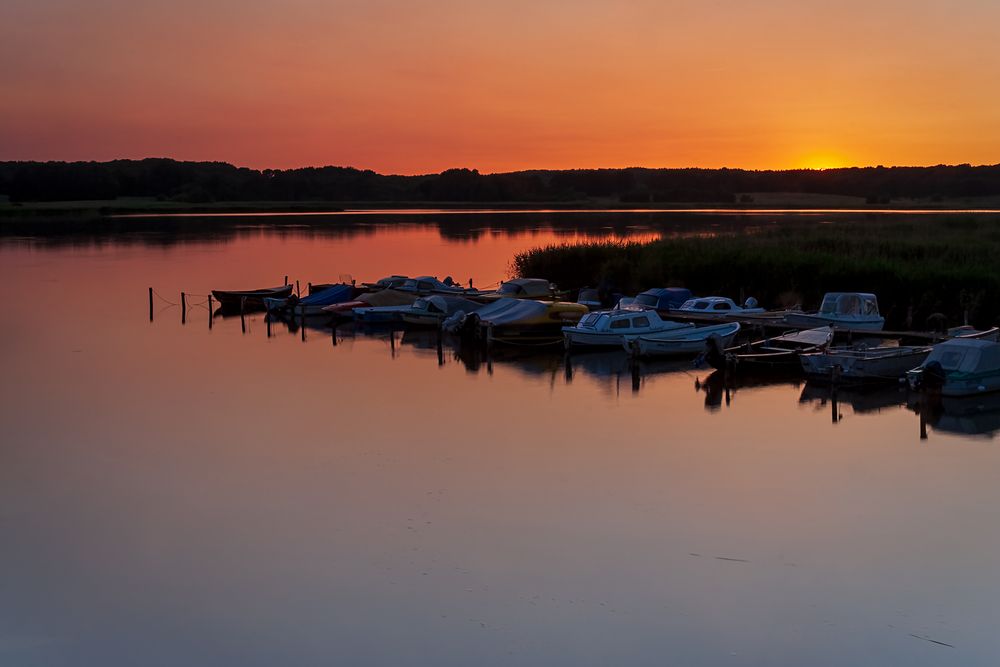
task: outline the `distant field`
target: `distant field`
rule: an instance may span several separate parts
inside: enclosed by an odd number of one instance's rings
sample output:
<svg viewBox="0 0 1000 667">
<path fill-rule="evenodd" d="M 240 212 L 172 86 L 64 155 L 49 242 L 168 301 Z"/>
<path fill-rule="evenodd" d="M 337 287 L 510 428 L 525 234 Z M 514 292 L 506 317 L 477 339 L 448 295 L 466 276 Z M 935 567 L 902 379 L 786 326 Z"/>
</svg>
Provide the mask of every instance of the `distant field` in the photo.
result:
<svg viewBox="0 0 1000 667">
<path fill-rule="evenodd" d="M 879 217 L 821 224 L 807 221 L 784 221 L 741 232 L 716 230 L 702 237 L 669 239 L 646 243 L 601 243 L 540 248 L 518 255 L 513 261 L 513 272 L 521 276 L 544 276 L 565 288 L 602 285 L 630 294 L 652 286 L 686 286 L 699 295 L 754 296 L 766 307 L 799 305 L 814 309 L 825 291 L 864 291 L 877 293 L 889 327 L 906 327 L 908 314 L 913 327 L 923 327 L 931 315 L 942 312 L 952 324 L 960 324 L 967 311 L 971 323 L 984 326 L 996 324 L 1000 315 L 1000 216 L 966 215 L 951 217 Z"/>
<path fill-rule="evenodd" d="M 765 209 L 958 209 L 1000 209 L 1000 197 L 930 200 L 897 199 L 886 203 L 873 204 L 860 197 L 802 193 L 746 193 L 753 200 L 739 204 L 667 203 L 634 203 L 622 202 L 615 198 L 595 198 L 571 201 L 546 202 L 542 201 L 519 202 L 339 201 L 223 201 L 196 203 L 137 197 L 108 200 L 48 201 L 13 203 L 0 194 L 0 218 L 46 219 L 63 216 L 86 216 L 91 217 L 135 213 L 189 213 L 318 212 L 351 209 L 498 209 L 502 210 L 537 209 L 569 210 L 587 208 L 607 210 L 706 209 L 744 210 Z"/>
</svg>

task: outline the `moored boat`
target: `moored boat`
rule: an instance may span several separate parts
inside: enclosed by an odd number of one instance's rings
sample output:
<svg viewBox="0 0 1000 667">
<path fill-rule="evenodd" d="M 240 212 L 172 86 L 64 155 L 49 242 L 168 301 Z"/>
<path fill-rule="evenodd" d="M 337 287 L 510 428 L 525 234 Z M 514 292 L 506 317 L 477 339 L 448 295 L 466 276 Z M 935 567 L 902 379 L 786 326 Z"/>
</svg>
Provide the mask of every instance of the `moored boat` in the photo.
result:
<svg viewBox="0 0 1000 667">
<path fill-rule="evenodd" d="M 732 322 L 714 325 L 700 326 L 690 325 L 653 334 L 636 336 L 623 342 L 623 348 L 640 357 L 658 356 L 696 355 L 706 351 L 706 347 L 724 349 L 729 346 L 741 328 L 739 322 Z"/>
<path fill-rule="evenodd" d="M 517 343 L 554 343 L 562 340 L 562 327 L 578 321 L 589 312 L 585 305 L 569 302 L 541 301 L 526 299 L 502 298 L 471 313 L 464 313 L 449 318 L 443 324 L 446 331 L 463 335 L 473 335 L 483 337 L 490 341 Z"/>
<path fill-rule="evenodd" d="M 752 297 L 747 299 L 743 306 L 738 305 L 731 298 L 718 296 L 710 296 L 689 299 L 676 309 L 671 309 L 670 314 L 679 316 L 692 315 L 708 319 L 730 319 L 748 315 L 761 315 L 766 312 L 764 308 L 758 306 L 756 300 Z"/>
<path fill-rule="evenodd" d="M 806 375 L 811 378 L 835 381 L 895 381 L 902 377 L 911 369 L 923 362 L 933 348 L 929 346 L 880 346 L 868 348 L 833 348 L 800 354 L 798 358 Z"/>
<path fill-rule="evenodd" d="M 710 365 L 717 369 L 740 370 L 750 372 L 802 372 L 798 354 L 820 350 L 832 341 L 834 330 L 828 326 L 788 333 L 780 336 L 754 341 L 749 341 L 745 344 L 720 350 L 710 345 L 705 358 Z"/>
<path fill-rule="evenodd" d="M 906 376 L 911 388 L 938 392 L 943 396 L 968 396 L 1000 390 L 1000 343 L 988 340 L 969 338 L 954 338 L 935 345 L 921 365 L 907 372 Z"/>
<path fill-rule="evenodd" d="M 284 314 L 289 314 L 297 316 L 303 316 L 330 315 L 322 310 L 330 305 L 347 301 L 353 299 L 355 288 L 349 284 L 340 284 L 302 298 L 291 296 L 287 298 L 264 298 L 264 304 L 269 313 Z"/>
<path fill-rule="evenodd" d="M 880 315 L 876 296 L 870 293 L 850 292 L 833 292 L 824 295 L 819 311 L 813 313 L 787 312 L 783 319 L 788 325 L 806 329 L 824 326 L 833 326 L 838 328 L 856 330 L 883 330 L 884 318 Z"/>
<path fill-rule="evenodd" d="M 400 316 L 403 322 L 414 325 L 429 326 L 437 326 L 446 318 L 458 312 L 470 313 L 482 308 L 483 304 L 460 297 L 454 297 L 439 295 L 430 295 L 430 296 L 418 298 L 409 308 L 401 311 Z"/>
<path fill-rule="evenodd" d="M 695 325 L 662 320 L 655 310 L 640 308 L 626 308 L 622 309 L 592 312 L 585 315 L 575 325 L 563 327 L 562 332 L 567 349 L 574 347 L 621 347 L 626 340 L 642 335 L 650 335 L 669 330 L 674 330 L 691 328 Z"/>
<path fill-rule="evenodd" d="M 229 309 L 238 309 L 242 307 L 255 307 L 259 308 L 264 306 L 264 298 L 286 298 L 290 296 L 293 289 L 292 285 L 287 284 L 282 286 L 249 290 L 212 290 L 212 295 L 219 303 L 222 308 Z"/>
</svg>

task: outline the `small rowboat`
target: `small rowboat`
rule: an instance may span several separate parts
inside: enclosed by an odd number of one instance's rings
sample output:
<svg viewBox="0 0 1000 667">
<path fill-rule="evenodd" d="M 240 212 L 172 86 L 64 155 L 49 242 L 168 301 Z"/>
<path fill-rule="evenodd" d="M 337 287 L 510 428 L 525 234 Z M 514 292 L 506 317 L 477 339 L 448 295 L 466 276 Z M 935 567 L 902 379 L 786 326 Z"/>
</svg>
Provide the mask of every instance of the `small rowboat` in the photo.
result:
<svg viewBox="0 0 1000 667">
<path fill-rule="evenodd" d="M 229 309 L 237 309 L 241 307 L 263 307 L 265 298 L 286 298 L 290 296 L 293 289 L 292 285 L 284 285 L 282 286 L 252 290 L 212 290 L 212 295 L 219 303 L 222 308 Z"/>
</svg>

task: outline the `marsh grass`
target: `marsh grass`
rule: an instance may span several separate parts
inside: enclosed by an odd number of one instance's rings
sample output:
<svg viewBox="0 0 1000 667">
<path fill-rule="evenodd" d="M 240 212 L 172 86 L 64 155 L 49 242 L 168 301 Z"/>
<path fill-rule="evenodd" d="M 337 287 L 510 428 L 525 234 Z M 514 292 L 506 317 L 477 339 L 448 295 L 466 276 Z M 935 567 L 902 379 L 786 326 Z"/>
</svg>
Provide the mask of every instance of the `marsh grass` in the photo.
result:
<svg viewBox="0 0 1000 667">
<path fill-rule="evenodd" d="M 985 326 L 996 323 L 1000 314 L 1000 217 L 969 216 L 952 218 L 869 219 L 822 224 L 815 222 L 781 222 L 749 232 L 716 231 L 714 235 L 668 239 L 645 243 L 595 243 L 537 248 L 515 256 L 512 271 L 521 276 L 545 276 L 566 289 L 597 285 L 631 294 L 652 286 L 684 286 L 701 295 L 754 296 L 766 307 L 790 306 L 797 303 L 808 309 L 817 307 L 824 291 L 869 291 L 877 294 L 889 328 L 924 327 L 932 314 L 943 313 L 951 324 L 961 324 L 967 311 L 970 323 Z"/>
</svg>

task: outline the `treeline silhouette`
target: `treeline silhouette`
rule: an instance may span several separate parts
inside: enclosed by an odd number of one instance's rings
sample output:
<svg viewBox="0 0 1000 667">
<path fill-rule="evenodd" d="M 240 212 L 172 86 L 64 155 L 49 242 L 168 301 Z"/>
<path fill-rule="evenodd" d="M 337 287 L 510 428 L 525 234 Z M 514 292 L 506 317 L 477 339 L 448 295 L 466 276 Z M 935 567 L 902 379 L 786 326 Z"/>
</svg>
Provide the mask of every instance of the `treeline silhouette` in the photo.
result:
<svg viewBox="0 0 1000 667">
<path fill-rule="evenodd" d="M 186 162 L 160 158 L 103 162 L 0 162 L 0 192 L 13 202 L 107 200 L 123 197 L 145 197 L 186 203 L 272 201 L 473 202 L 568 202 L 595 198 L 627 203 L 752 203 L 751 193 L 808 193 L 864 197 L 869 203 L 885 203 L 899 198 L 932 200 L 1000 195 L 1000 165 L 985 166 L 877 167 L 812 170 L 756 171 L 737 169 L 605 169 L 541 170 L 481 175 L 477 170 L 451 169 L 438 174 L 412 176 L 384 175 L 368 170 L 332 166 L 281 170 L 240 168 L 223 162 Z"/>
</svg>

